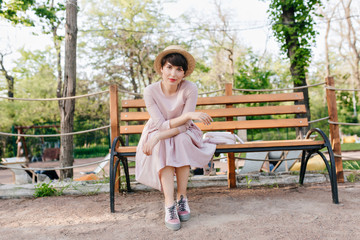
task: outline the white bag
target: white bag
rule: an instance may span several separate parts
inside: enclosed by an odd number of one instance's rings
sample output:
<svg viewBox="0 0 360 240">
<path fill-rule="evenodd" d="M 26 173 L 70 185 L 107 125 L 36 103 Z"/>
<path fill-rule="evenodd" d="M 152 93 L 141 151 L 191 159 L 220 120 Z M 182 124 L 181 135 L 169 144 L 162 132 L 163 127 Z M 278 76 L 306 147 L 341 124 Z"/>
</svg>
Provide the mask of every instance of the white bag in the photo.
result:
<svg viewBox="0 0 360 240">
<path fill-rule="evenodd" d="M 208 132 L 204 134 L 203 137 L 204 142 L 215 144 L 234 144 L 239 143 L 243 144 L 244 142 L 235 134 L 233 134 L 229 132 Z"/>
</svg>

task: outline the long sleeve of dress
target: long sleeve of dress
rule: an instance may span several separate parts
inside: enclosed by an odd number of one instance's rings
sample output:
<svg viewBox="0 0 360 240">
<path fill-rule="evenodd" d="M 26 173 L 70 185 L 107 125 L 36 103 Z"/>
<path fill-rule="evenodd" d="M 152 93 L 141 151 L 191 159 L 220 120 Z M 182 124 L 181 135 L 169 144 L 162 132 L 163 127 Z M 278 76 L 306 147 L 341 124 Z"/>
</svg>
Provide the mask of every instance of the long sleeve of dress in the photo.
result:
<svg viewBox="0 0 360 240">
<path fill-rule="evenodd" d="M 146 88 L 144 91 L 144 99 L 147 110 L 155 124 L 158 130 L 165 130 L 170 129 L 170 127 L 169 120 L 165 120 L 165 119 L 157 105 L 149 90 L 149 89 Z"/>
<path fill-rule="evenodd" d="M 193 112 L 195 111 L 198 97 L 198 91 L 196 86 L 194 86 L 194 88 L 189 91 L 189 92 L 186 96 L 185 104 L 184 108 L 182 112 L 182 114 L 184 114 L 188 112 Z M 184 124 L 186 127 L 187 130 L 193 122 L 191 121 L 193 120 L 189 120 Z"/>
</svg>

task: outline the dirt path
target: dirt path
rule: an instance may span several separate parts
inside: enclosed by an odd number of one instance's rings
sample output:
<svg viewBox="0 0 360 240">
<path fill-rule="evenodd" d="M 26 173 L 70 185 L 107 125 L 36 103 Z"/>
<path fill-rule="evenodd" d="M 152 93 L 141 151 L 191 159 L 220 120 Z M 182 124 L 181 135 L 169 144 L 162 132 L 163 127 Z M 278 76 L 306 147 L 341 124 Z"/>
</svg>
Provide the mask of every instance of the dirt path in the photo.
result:
<svg viewBox="0 0 360 240">
<path fill-rule="evenodd" d="M 146 192 L 142 191 L 130 194 L 116 196 L 116 214 L 109 213 L 109 199 L 108 194 L 104 194 L 89 196 L 67 196 L 30 199 L 20 199 L 0 200 L 0 239 L 207 239 L 355 239 L 360 239 L 360 183 L 348 183 L 339 185 L 339 195 L 341 204 L 336 205 L 331 202 L 331 192 L 328 182 L 327 184 L 273 188 L 239 189 L 229 190 L 224 187 L 198 188 L 189 190 L 189 197 L 192 217 L 189 221 L 182 224 L 182 228 L 175 232 L 165 229 L 163 221 L 163 206 L 161 193 L 157 191 Z"/>
</svg>

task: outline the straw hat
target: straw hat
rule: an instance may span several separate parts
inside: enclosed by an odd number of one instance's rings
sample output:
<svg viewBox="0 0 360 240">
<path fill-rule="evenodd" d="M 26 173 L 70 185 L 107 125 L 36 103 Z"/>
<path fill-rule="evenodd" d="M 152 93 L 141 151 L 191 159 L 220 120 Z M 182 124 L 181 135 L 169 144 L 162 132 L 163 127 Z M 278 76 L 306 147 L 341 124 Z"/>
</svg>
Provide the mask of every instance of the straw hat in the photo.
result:
<svg viewBox="0 0 360 240">
<path fill-rule="evenodd" d="M 187 61 L 188 65 L 188 69 L 186 72 L 184 77 L 189 76 L 193 71 L 194 70 L 196 61 L 195 61 L 194 57 L 183 48 L 181 46 L 177 45 L 171 45 L 167 47 L 160 53 L 159 53 L 154 62 L 154 68 L 156 72 L 160 75 L 162 74 L 161 71 L 161 62 L 162 58 L 169 54 L 174 53 L 178 53 L 184 56 Z"/>
</svg>

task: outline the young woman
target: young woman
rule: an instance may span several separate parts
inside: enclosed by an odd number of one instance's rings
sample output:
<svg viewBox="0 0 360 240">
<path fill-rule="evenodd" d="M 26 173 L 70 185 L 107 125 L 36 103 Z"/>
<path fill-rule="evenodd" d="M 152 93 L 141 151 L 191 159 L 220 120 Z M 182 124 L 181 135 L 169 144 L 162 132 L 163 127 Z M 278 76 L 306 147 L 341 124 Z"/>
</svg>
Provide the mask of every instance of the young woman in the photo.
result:
<svg viewBox="0 0 360 240">
<path fill-rule="evenodd" d="M 144 98 L 150 117 L 144 128 L 141 138 L 138 145 L 136 156 L 136 180 L 141 183 L 163 191 L 165 200 L 165 224 L 169 229 L 176 230 L 180 229 L 181 225 L 180 221 L 187 221 L 190 217 L 190 209 L 188 204 L 187 191 L 187 185 L 190 167 L 203 167 L 207 165 L 215 151 L 216 145 L 202 142 L 202 131 L 194 124 L 192 120 L 196 120 L 206 124 L 211 124 L 212 119 L 208 114 L 195 111 L 198 94 L 197 88 L 195 84 L 183 79 L 192 73 L 195 67 L 195 60 L 191 54 L 179 46 L 174 45 L 168 47 L 156 57 L 154 64 L 154 68 L 161 77 L 161 81 L 152 84 L 145 88 L 144 93 Z M 177 186 L 176 202 L 174 202 L 174 174 L 176 174 Z"/>
</svg>

